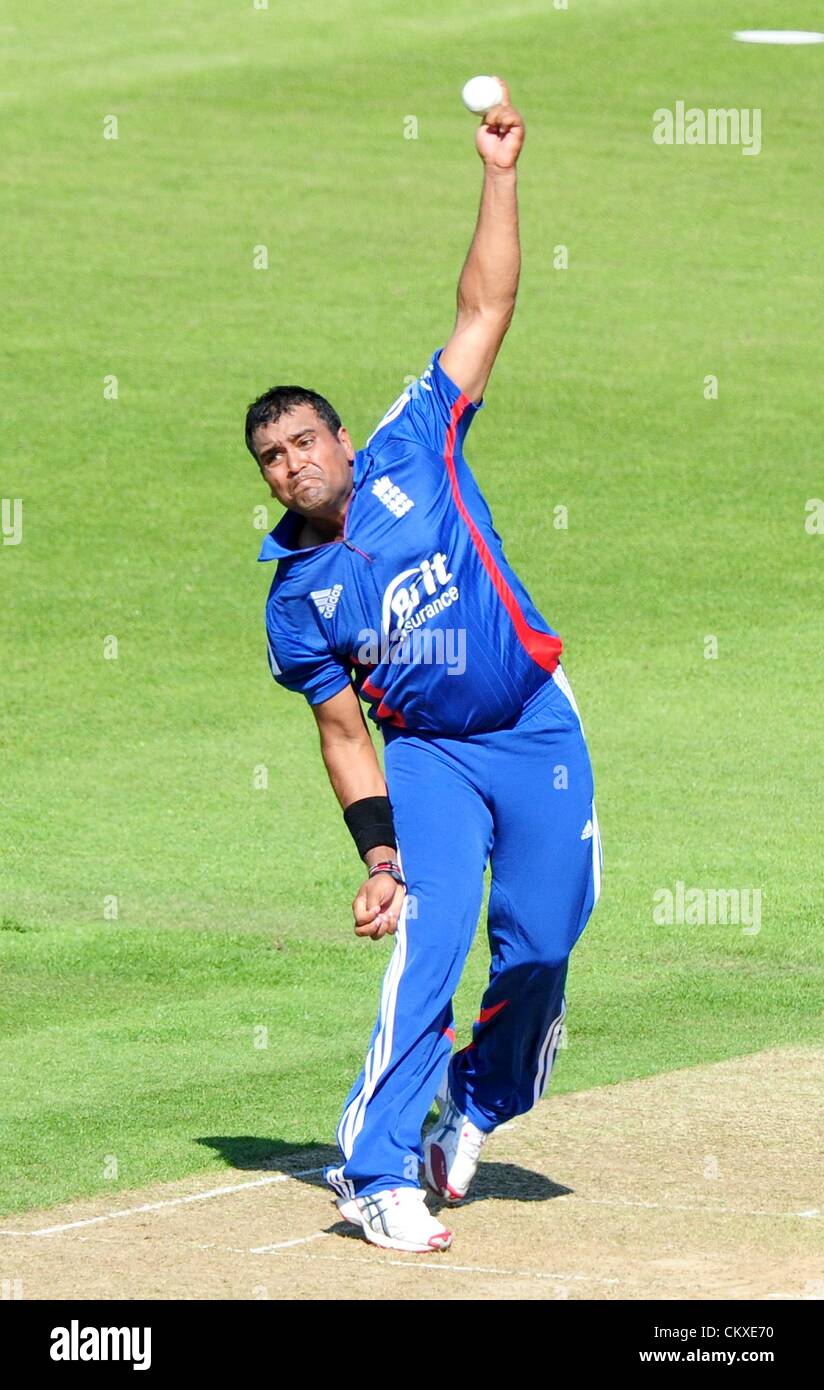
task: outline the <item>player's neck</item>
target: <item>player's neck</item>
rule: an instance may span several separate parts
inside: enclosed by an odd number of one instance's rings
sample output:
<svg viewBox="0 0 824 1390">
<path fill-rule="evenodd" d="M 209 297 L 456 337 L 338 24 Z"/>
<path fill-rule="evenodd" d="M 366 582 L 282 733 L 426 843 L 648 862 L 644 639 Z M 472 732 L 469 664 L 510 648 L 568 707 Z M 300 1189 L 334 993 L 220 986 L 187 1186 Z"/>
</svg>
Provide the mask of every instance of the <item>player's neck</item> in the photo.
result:
<svg viewBox="0 0 824 1390">
<path fill-rule="evenodd" d="M 297 537 L 297 549 L 305 549 L 342 539 L 342 526 L 337 533 L 330 533 L 319 529 L 307 520 L 300 530 Z"/>
<path fill-rule="evenodd" d="M 297 536 L 297 548 L 301 549 L 342 540 L 344 531 L 346 513 L 351 494 L 344 501 L 341 507 L 331 514 L 304 519 Z"/>
</svg>

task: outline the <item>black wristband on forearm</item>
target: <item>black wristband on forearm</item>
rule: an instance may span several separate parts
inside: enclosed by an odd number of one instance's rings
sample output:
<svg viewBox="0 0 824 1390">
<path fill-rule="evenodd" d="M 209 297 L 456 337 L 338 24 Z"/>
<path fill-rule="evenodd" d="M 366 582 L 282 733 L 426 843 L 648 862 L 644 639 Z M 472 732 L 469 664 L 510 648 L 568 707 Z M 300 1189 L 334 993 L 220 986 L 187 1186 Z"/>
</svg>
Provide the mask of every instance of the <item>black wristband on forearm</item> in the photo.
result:
<svg viewBox="0 0 824 1390">
<path fill-rule="evenodd" d="M 360 799 L 350 804 L 343 812 L 345 822 L 352 835 L 361 858 L 371 849 L 384 845 L 395 848 L 396 842 L 391 805 L 388 796 L 373 796 Z"/>
</svg>

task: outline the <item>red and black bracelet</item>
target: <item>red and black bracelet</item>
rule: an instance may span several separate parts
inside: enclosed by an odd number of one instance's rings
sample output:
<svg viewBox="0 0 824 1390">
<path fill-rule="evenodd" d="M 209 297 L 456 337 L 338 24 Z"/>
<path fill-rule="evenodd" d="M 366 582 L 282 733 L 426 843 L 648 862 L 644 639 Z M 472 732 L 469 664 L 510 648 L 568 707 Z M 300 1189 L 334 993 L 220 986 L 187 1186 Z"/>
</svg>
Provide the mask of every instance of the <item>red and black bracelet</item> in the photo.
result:
<svg viewBox="0 0 824 1390">
<path fill-rule="evenodd" d="M 368 876 L 370 879 L 380 873 L 386 873 L 390 875 L 396 883 L 405 888 L 407 887 L 406 883 L 399 865 L 396 861 L 382 861 L 372 865 L 369 869 Z"/>
</svg>

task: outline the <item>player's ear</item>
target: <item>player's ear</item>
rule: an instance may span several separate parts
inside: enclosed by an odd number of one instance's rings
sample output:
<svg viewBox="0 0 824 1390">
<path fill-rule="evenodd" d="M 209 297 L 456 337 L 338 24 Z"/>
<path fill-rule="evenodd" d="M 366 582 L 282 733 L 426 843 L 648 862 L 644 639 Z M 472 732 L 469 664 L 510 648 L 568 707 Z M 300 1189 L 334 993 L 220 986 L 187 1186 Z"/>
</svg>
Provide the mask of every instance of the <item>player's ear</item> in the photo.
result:
<svg viewBox="0 0 824 1390">
<path fill-rule="evenodd" d="M 338 433 L 338 440 L 343 446 L 347 454 L 348 461 L 352 466 L 355 456 L 355 450 L 347 430 L 345 426 L 340 426 Z"/>
</svg>

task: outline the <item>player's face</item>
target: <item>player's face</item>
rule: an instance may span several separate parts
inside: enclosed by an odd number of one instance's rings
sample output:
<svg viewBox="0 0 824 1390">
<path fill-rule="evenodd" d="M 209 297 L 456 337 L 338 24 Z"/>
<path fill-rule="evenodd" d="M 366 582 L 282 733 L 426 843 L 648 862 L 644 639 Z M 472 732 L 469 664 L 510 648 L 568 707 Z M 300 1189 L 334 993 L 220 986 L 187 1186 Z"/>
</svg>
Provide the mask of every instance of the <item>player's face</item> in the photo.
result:
<svg viewBox="0 0 824 1390">
<path fill-rule="evenodd" d="M 310 405 L 300 405 L 281 415 L 278 420 L 258 427 L 253 440 L 261 473 L 270 488 L 271 495 L 288 508 L 309 517 L 337 509 L 352 489 L 352 463 L 356 453 L 346 430 L 343 426 L 335 436 Z"/>
</svg>

